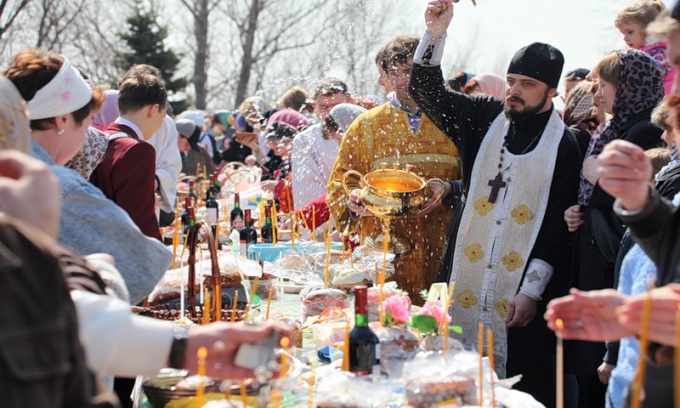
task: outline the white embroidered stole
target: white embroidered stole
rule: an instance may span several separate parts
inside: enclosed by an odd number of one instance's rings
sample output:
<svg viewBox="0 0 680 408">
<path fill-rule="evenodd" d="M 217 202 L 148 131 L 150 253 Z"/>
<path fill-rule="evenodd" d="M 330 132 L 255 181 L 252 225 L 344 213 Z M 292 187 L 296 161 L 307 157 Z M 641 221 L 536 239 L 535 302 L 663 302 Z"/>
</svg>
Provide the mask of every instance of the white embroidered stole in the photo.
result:
<svg viewBox="0 0 680 408">
<path fill-rule="evenodd" d="M 548 201 L 559 144 L 564 132 L 564 125 L 557 113 L 553 112 L 536 147 L 530 152 L 523 155 L 514 155 L 505 149 L 503 156 L 502 175 L 505 187 L 501 188 L 494 203 L 488 201 L 491 190 L 489 183 L 497 177 L 500 152 L 510 124 L 503 113 L 495 119 L 482 142 L 471 175 L 470 189 L 457 234 L 451 279 L 455 284 L 452 309 L 452 324 L 463 327 L 463 333 L 456 336 L 469 348 L 477 348 L 478 323 L 482 322 L 486 329 L 493 329 L 496 373 L 505 378 L 505 363 L 507 359 L 507 331 L 506 322 L 509 310 L 509 304 L 516 294 L 542 223 Z"/>
</svg>

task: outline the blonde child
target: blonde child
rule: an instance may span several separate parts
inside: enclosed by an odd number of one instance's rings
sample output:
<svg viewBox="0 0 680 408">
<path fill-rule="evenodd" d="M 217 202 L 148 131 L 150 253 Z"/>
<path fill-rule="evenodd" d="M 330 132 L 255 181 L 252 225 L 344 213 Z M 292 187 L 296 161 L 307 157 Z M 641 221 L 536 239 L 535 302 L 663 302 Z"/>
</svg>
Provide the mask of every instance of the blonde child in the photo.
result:
<svg viewBox="0 0 680 408">
<path fill-rule="evenodd" d="M 624 41 L 628 47 L 640 50 L 651 56 L 657 63 L 661 71 L 664 82 L 664 88 L 666 95 L 670 94 L 675 69 L 668 62 L 666 56 L 666 43 L 663 41 L 655 41 L 647 36 L 646 31 L 647 25 L 654 21 L 659 14 L 666 9 L 665 5 L 659 0 L 635 0 L 624 7 L 618 14 L 615 20 L 615 25 L 619 30 L 623 36 Z"/>
</svg>

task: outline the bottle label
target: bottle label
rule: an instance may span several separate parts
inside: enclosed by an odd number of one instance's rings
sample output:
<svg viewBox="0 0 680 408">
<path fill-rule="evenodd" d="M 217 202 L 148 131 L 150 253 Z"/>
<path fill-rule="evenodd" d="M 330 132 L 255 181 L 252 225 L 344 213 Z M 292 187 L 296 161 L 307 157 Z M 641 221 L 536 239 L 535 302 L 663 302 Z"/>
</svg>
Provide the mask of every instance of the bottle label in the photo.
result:
<svg viewBox="0 0 680 408">
<path fill-rule="evenodd" d="M 234 219 L 232 223 L 232 228 L 239 230 L 243 228 L 244 226 L 244 222 L 242 218 L 238 217 Z"/>
<path fill-rule="evenodd" d="M 248 250 L 248 245 L 246 241 L 241 239 L 239 249 L 239 254 L 244 257 L 247 257 L 248 255 L 247 248 Z"/>
<path fill-rule="evenodd" d="M 218 212 L 217 208 L 208 208 L 207 211 L 208 221 L 210 225 L 216 225 L 218 216 Z"/>
</svg>

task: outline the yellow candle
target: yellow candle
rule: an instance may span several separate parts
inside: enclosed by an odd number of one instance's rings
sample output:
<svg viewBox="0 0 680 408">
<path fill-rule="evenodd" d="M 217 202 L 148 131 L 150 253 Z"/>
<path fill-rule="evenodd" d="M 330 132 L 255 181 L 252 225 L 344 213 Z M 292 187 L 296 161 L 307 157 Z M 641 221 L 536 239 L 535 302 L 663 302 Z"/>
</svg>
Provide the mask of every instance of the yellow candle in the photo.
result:
<svg viewBox="0 0 680 408">
<path fill-rule="evenodd" d="M 259 278 L 257 276 L 254 280 L 251 290 L 250 297 L 247 304 L 244 316 L 244 320 L 247 319 L 249 313 L 251 308 L 253 298 L 256 293 L 257 287 L 259 282 Z"/>
<path fill-rule="evenodd" d="M 280 345 L 283 350 L 283 352 L 281 356 L 281 362 L 280 377 L 283 377 L 287 375 L 288 369 L 287 349 L 289 348 L 290 342 L 289 338 L 287 337 L 283 337 L 280 342 Z"/>
<path fill-rule="evenodd" d="M 210 294 L 207 288 L 205 288 L 204 302 L 203 307 L 203 324 L 209 324 L 210 322 Z"/>
<path fill-rule="evenodd" d="M 202 407 L 204 399 L 204 380 L 206 373 L 206 367 L 207 349 L 204 347 L 200 347 L 197 352 L 198 364 L 198 375 L 200 378 L 201 376 L 196 395 L 196 407 Z"/>
<path fill-rule="evenodd" d="M 484 385 L 483 378 L 483 366 L 482 362 L 483 360 L 484 338 L 484 325 L 481 321 L 478 324 L 478 343 L 479 365 L 479 405 L 483 407 L 483 383 Z"/>
<path fill-rule="evenodd" d="M 309 380 L 308 402 L 308 408 L 314 408 L 314 395 L 315 383 L 316 379 L 315 376 L 312 370 L 312 374 Z"/>
<path fill-rule="evenodd" d="M 345 336 L 344 337 L 343 352 L 342 369 L 345 371 L 350 371 L 350 345 L 349 347 L 350 339 L 350 328 L 349 321 L 347 321 L 346 326 Z"/>
<path fill-rule="evenodd" d="M 305 229 L 310 230 L 310 228 L 305 216 L 304 215 L 301 211 L 299 214 L 299 216 L 302 220 L 304 224 Z"/>
<path fill-rule="evenodd" d="M 278 390 L 274 389 L 271 392 L 271 400 L 273 408 L 280 408 L 281 404 L 281 398 L 279 394 Z"/>
<path fill-rule="evenodd" d="M 353 269 L 354 268 L 353 257 L 353 248 L 350 242 L 349 245 L 349 249 L 350 265 Z"/>
<path fill-rule="evenodd" d="M 329 277 L 329 266 L 331 254 L 331 243 L 330 238 L 328 235 L 326 238 L 326 244 L 327 250 L 325 266 L 324 275 L 324 289 L 328 289 Z"/>
<path fill-rule="evenodd" d="M 291 212 L 290 216 L 290 220 L 291 228 L 290 227 L 291 235 L 291 248 L 294 252 L 295 248 L 295 224 L 296 222 L 295 217 L 295 213 Z"/>
<path fill-rule="evenodd" d="M 449 313 L 449 309 L 451 304 L 451 300 L 454 290 L 455 286 L 455 282 L 450 284 L 449 290 L 444 304 L 445 310 L 444 308 L 444 313 L 448 315 Z M 445 319 L 442 324 L 443 333 L 445 334 L 444 343 L 444 353 L 445 357 L 448 353 L 449 347 L 449 332 L 446 321 Z"/>
<path fill-rule="evenodd" d="M 316 206 L 312 205 L 312 231 L 313 241 L 316 242 L 316 226 L 315 211 L 315 207 Z"/>
<path fill-rule="evenodd" d="M 676 339 L 675 337 L 674 370 L 674 377 L 675 407 L 680 407 L 680 305 L 676 314 L 675 331 Z"/>
<path fill-rule="evenodd" d="M 492 408 L 496 408 L 495 394 L 494 385 L 494 371 L 495 373 L 494 366 L 495 368 L 494 362 L 493 339 L 493 334 L 491 329 L 487 329 L 487 353 L 489 358 L 490 372 L 491 397 Z"/>
<path fill-rule="evenodd" d="M 383 310 L 382 306 L 383 300 L 383 291 L 385 282 L 386 270 L 386 265 L 387 261 L 386 259 L 387 253 L 389 246 L 389 228 L 385 228 L 384 231 L 385 239 L 384 237 L 383 254 L 383 266 L 380 275 L 379 303 L 379 321 L 382 326 L 383 322 Z"/>
<path fill-rule="evenodd" d="M 564 325 L 562 319 L 556 319 L 555 323 L 557 328 L 556 337 L 557 335 L 556 364 L 556 408 L 564 408 L 564 388 L 563 390 L 564 382 L 564 363 L 563 342 L 562 333 L 564 329 Z"/>
<path fill-rule="evenodd" d="M 230 321 L 233 322 L 237 321 L 236 320 L 236 313 L 238 305 L 238 300 L 239 292 L 237 291 L 235 291 L 235 295 L 234 295 L 231 313 L 231 317 Z"/>
<path fill-rule="evenodd" d="M 651 294 L 648 290 L 643 306 L 643 310 L 641 323 L 641 327 L 639 335 L 639 356 L 638 365 L 634 382 L 631 404 L 632 408 L 641 408 L 641 400 L 642 390 L 644 386 L 644 379 L 646 368 L 646 360 L 648 344 L 649 324 L 652 302 Z"/>
<path fill-rule="evenodd" d="M 247 399 L 246 386 L 244 380 L 240 380 L 240 393 L 242 404 L 244 408 L 247 407 Z"/>
<path fill-rule="evenodd" d="M 215 249 L 218 250 L 219 248 L 219 243 L 220 225 L 220 219 L 218 218 L 215 225 L 215 237 L 214 235 L 215 243 Z"/>
<path fill-rule="evenodd" d="M 274 288 L 270 287 L 268 293 L 267 305 L 266 314 L 265 320 L 269 320 L 270 314 L 271 298 L 272 300 L 273 289 Z"/>
</svg>

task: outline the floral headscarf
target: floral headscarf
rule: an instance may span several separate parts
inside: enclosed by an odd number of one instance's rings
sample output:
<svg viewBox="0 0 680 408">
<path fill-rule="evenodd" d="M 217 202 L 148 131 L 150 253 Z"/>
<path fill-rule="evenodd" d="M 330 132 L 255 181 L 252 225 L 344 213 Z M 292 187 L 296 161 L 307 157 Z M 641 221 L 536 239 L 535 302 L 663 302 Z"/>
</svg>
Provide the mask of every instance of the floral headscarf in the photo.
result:
<svg viewBox="0 0 680 408">
<path fill-rule="evenodd" d="M 109 138 L 107 134 L 93 127 L 88 127 L 84 144 L 74 157 L 69 160 L 64 166 L 74 170 L 86 179 L 90 178 L 91 174 L 103 159 L 105 153 L 107 149 Z"/>
<path fill-rule="evenodd" d="M 594 94 L 592 91 L 593 83 L 589 81 L 581 81 L 570 93 L 566 101 L 563 117 L 565 125 L 569 127 L 574 127 L 586 131 L 592 135 L 599 125 L 599 120 L 594 113 Z"/>
<path fill-rule="evenodd" d="M 664 97 L 663 79 L 656 63 L 651 57 L 640 51 L 633 49 L 622 51 L 616 51 L 621 61 L 621 68 L 613 108 L 613 118 L 599 127 L 592 137 L 585 158 L 600 154 L 606 144 L 613 140 L 617 139 L 635 116 L 646 111 L 651 111 Z M 594 186 L 581 175 L 578 199 L 580 205 L 588 205 Z"/>
</svg>

